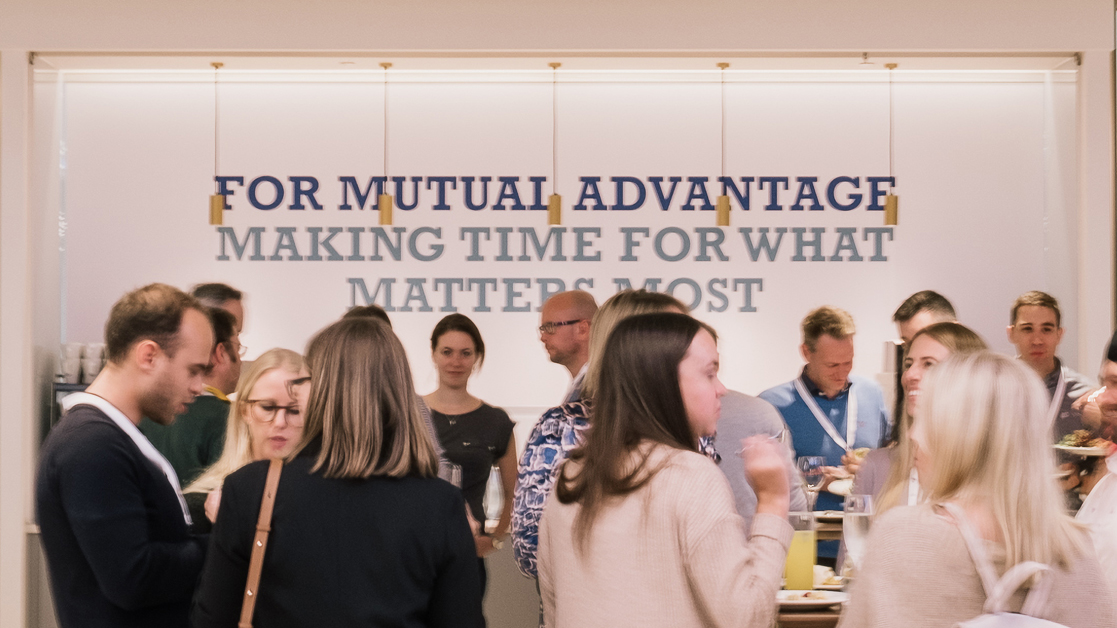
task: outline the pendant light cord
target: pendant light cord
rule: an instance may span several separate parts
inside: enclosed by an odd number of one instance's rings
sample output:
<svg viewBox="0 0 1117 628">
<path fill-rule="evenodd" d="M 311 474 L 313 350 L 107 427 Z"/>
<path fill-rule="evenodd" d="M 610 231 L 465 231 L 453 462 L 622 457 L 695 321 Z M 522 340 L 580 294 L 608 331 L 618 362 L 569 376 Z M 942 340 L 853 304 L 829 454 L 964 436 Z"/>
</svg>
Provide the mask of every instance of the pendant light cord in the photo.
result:
<svg viewBox="0 0 1117 628">
<path fill-rule="evenodd" d="M 214 99 L 214 176 L 215 192 L 219 192 L 217 178 L 219 171 L 219 101 L 218 74 L 219 68 L 223 67 L 223 64 L 219 62 L 210 63 L 214 69 L 213 79 Z"/>
</svg>

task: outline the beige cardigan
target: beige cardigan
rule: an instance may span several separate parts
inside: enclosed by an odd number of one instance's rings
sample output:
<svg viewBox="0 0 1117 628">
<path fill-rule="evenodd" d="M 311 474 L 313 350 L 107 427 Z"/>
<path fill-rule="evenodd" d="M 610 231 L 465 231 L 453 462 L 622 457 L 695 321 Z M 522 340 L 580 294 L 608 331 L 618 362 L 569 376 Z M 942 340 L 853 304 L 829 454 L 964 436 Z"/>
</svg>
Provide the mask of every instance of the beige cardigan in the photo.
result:
<svg viewBox="0 0 1117 628">
<path fill-rule="evenodd" d="M 774 622 L 778 590 L 792 530 L 787 521 L 770 515 L 757 515 L 748 538 L 726 479 L 713 462 L 701 455 L 657 445 L 652 449 L 651 467 L 664 462 L 664 467 L 641 489 L 604 507 L 595 519 L 585 553 L 575 549 L 572 530 L 580 505 L 559 503 L 554 491 L 547 500 L 539 530 L 539 575 L 546 625 L 550 628 L 578 628 L 626 626 L 680 628 L 711 626 L 769 628 Z"/>
<path fill-rule="evenodd" d="M 953 523 L 937 515 L 929 504 L 894 508 L 877 520 L 868 540 L 864 568 L 860 577 L 854 581 L 851 601 L 842 616 L 839 628 L 949 628 L 958 622 L 974 618 L 982 613 L 985 596 L 981 583 L 962 536 Z M 1055 578 L 1044 618 L 1074 628 L 1112 628 L 1117 625 L 1113 604 L 1097 561 L 1090 553 L 1073 562 L 1070 569 L 1051 572 Z M 989 556 L 1001 575 L 1004 570 L 1004 548 L 989 542 Z M 1020 591 L 1012 600 L 1011 609 L 1018 611 L 1026 595 Z"/>
</svg>

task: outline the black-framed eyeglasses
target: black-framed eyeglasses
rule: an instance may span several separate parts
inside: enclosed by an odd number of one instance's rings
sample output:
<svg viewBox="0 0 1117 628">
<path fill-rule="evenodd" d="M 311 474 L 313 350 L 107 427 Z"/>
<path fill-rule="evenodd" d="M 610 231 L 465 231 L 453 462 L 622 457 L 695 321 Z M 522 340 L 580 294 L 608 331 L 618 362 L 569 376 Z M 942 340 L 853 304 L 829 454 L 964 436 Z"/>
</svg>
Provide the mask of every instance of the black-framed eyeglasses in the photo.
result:
<svg viewBox="0 0 1117 628">
<path fill-rule="evenodd" d="M 307 375 L 302 377 L 295 378 L 286 381 L 286 390 L 289 396 L 294 399 L 298 399 L 297 392 L 300 387 L 309 383 L 311 378 Z"/>
<path fill-rule="evenodd" d="M 570 325 L 581 322 L 585 319 L 576 319 L 572 320 L 559 322 L 547 322 L 540 325 L 538 329 L 542 334 L 554 334 L 558 327 Z"/>
<path fill-rule="evenodd" d="M 295 404 L 284 406 L 277 404 L 272 400 L 244 400 L 250 409 L 250 414 L 253 419 L 261 423 L 269 423 L 273 422 L 281 409 L 284 413 L 285 419 L 290 425 L 297 427 L 303 425 L 303 419 L 300 408 Z"/>
</svg>

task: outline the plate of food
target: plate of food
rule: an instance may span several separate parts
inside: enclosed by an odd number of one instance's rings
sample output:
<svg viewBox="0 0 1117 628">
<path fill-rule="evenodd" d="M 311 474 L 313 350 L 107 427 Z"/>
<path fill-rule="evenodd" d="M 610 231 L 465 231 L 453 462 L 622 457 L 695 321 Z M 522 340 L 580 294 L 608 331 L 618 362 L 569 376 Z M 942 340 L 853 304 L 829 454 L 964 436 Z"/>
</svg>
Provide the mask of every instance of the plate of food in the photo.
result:
<svg viewBox="0 0 1117 628">
<path fill-rule="evenodd" d="M 837 591 L 824 591 L 814 590 L 810 591 L 794 590 L 784 590 L 777 593 L 777 601 L 782 609 L 795 609 L 824 608 L 845 603 L 850 599 L 848 593 Z"/>
<path fill-rule="evenodd" d="M 1077 430 L 1065 436 L 1055 447 L 1058 450 L 1074 455 L 1091 457 L 1106 456 L 1114 445 L 1110 441 L 1094 437 L 1088 430 Z"/>
<path fill-rule="evenodd" d="M 822 523 L 841 523 L 843 520 L 843 511 L 819 511 L 815 513 L 815 520 Z"/>
</svg>

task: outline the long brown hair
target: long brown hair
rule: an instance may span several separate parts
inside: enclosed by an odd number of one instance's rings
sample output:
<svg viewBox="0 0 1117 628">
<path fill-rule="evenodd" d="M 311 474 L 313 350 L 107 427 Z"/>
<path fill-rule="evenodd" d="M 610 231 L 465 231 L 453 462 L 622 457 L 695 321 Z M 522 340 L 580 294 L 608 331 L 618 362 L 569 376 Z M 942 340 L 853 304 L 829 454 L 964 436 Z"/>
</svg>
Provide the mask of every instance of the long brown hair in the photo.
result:
<svg viewBox="0 0 1117 628">
<path fill-rule="evenodd" d="M 388 325 L 374 318 L 351 318 L 338 321 L 319 332 L 308 345 L 306 360 L 311 379 L 303 440 L 298 449 L 320 435 L 323 447 L 311 472 L 320 472 L 327 478 L 367 478 L 373 475 L 396 477 L 411 475 L 435 478 L 438 467 L 437 455 L 420 413 L 408 362 L 401 343 Z"/>
<path fill-rule="evenodd" d="M 574 533 L 577 545 L 584 548 L 594 520 L 607 498 L 627 495 L 647 484 L 659 469 L 648 469 L 649 450 L 645 448 L 633 465 L 633 454 L 645 440 L 677 449 L 697 452 L 697 438 L 690 426 L 679 383 L 679 366 L 697 333 L 704 329 L 716 338 L 716 333 L 707 325 L 687 315 L 674 313 L 653 313 L 633 316 L 619 322 L 606 342 L 602 356 L 599 384 L 594 403 L 594 424 L 583 446 L 571 453 L 569 459 L 582 467 L 574 474 L 569 474 L 570 464 L 563 467 L 556 486 L 556 497 L 564 504 L 577 502 L 581 506 L 575 522 Z"/>
<path fill-rule="evenodd" d="M 908 485 L 914 461 L 914 454 L 910 439 L 912 420 L 911 412 L 906 406 L 906 394 L 900 389 L 897 404 L 898 412 L 894 419 L 891 441 L 895 451 L 889 473 L 884 485 L 881 489 L 876 506 L 878 515 L 898 505 Z M 978 334 L 967 327 L 956 322 L 940 322 L 928 326 L 916 333 L 908 344 L 904 358 L 906 364 L 910 350 L 917 338 L 927 336 L 950 351 L 951 355 L 964 355 L 988 349 L 987 345 Z"/>
</svg>

